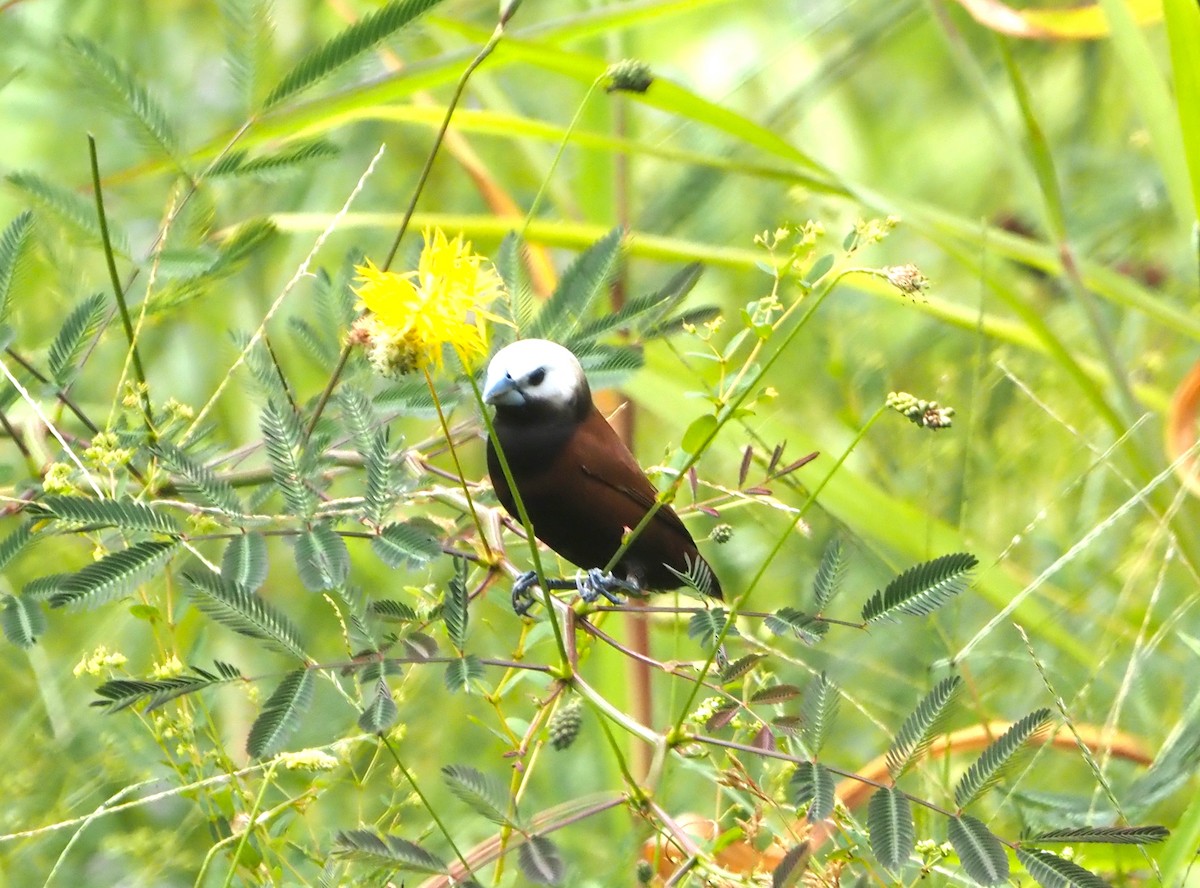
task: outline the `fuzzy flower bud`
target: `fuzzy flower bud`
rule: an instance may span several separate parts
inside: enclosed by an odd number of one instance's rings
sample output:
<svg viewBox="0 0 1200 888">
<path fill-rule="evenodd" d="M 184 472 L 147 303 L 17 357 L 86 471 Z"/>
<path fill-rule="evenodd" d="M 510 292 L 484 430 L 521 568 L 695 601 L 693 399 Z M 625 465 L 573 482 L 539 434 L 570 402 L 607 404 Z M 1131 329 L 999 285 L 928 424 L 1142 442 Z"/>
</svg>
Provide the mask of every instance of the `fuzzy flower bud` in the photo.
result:
<svg viewBox="0 0 1200 888">
<path fill-rule="evenodd" d="M 582 726 L 581 704 L 577 698 L 568 702 L 558 708 L 552 717 L 548 727 L 549 739 L 553 748 L 560 751 L 568 748 L 573 744 L 579 733 Z"/>
<path fill-rule="evenodd" d="M 606 70 L 605 77 L 610 81 L 606 87 L 606 92 L 623 91 L 639 93 L 645 93 L 653 82 L 654 78 L 648 65 L 641 61 L 633 59 L 626 59 L 612 65 Z"/>
<path fill-rule="evenodd" d="M 714 527 L 711 533 L 711 539 L 718 544 L 723 544 L 729 542 L 733 535 L 733 526 L 727 523 L 723 523 Z"/>
</svg>

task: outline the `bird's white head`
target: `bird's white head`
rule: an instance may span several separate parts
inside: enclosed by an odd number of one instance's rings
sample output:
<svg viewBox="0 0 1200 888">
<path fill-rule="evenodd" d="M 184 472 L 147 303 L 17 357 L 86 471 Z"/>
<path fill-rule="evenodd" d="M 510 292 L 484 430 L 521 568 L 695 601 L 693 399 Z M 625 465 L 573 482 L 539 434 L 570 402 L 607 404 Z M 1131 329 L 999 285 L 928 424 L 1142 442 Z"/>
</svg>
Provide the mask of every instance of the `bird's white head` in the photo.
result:
<svg viewBox="0 0 1200 888">
<path fill-rule="evenodd" d="M 590 402 L 590 392 L 581 364 L 572 352 L 557 343 L 540 339 L 526 339 L 517 341 L 501 349 L 489 362 L 483 393 L 485 402 L 501 408 L 529 407 L 552 411 L 568 409 L 579 403 L 581 395 Z"/>
</svg>

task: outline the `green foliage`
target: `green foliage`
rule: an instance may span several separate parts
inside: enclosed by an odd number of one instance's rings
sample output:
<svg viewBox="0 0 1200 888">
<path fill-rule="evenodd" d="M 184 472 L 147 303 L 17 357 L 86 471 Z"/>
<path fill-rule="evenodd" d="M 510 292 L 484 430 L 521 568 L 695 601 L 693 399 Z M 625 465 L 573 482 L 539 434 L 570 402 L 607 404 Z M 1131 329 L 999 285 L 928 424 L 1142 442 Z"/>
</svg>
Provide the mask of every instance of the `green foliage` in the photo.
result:
<svg viewBox="0 0 1200 888">
<path fill-rule="evenodd" d="M 149 532 L 173 536 L 179 536 L 179 526 L 170 515 L 144 504 L 125 498 L 114 500 L 101 500 L 83 496 L 45 495 L 37 504 L 40 509 L 69 525 L 89 525 L 93 527 L 116 527 L 124 530 Z"/>
<path fill-rule="evenodd" d="M 119 679 L 107 681 L 95 690 L 99 700 L 93 701 L 92 706 L 106 709 L 110 714 L 144 702 L 144 712 L 150 712 L 177 698 L 207 688 L 236 681 L 245 681 L 239 670 L 230 664 L 216 660 L 214 665 L 216 672 L 212 672 L 193 666 L 190 673 L 170 678 L 133 680 Z"/>
<path fill-rule="evenodd" d="M 477 769 L 466 765 L 448 765 L 441 769 L 443 779 L 453 794 L 478 814 L 497 824 L 518 827 L 509 815 L 508 794 L 496 781 L 486 776 Z"/>
<path fill-rule="evenodd" d="M 898 779 L 913 763 L 921 758 L 943 726 L 951 704 L 961 690 L 963 683 L 959 676 L 951 676 L 940 681 L 918 705 L 912 714 L 907 717 L 894 739 L 887 753 L 888 768 L 893 779 Z"/>
<path fill-rule="evenodd" d="M 533 884 L 558 885 L 563 883 L 566 873 L 566 868 L 557 847 L 547 837 L 534 835 L 518 847 L 518 861 L 524 877 Z"/>
<path fill-rule="evenodd" d="M 447 634 L 452 644 L 460 651 L 465 649 L 468 630 L 469 605 L 468 592 L 461 572 L 450 581 L 444 598 L 442 612 Z"/>
<path fill-rule="evenodd" d="M 80 570 L 62 581 L 57 592 L 49 598 L 52 607 L 66 607 L 74 610 L 94 608 L 123 596 L 157 573 L 159 569 L 176 551 L 178 544 L 172 541 L 144 541 L 107 555 Z"/>
<path fill-rule="evenodd" d="M 298 633 L 289 620 L 251 590 L 210 571 L 198 569 L 184 572 L 183 577 L 188 583 L 193 602 L 201 612 L 237 633 L 264 642 L 268 647 L 301 660 L 308 659 L 300 643 Z"/>
<path fill-rule="evenodd" d="M 263 409 L 261 420 L 261 429 L 274 483 L 283 495 L 289 511 L 307 519 L 312 516 L 316 502 L 315 494 L 309 485 L 313 471 L 312 461 L 303 448 L 300 422 L 294 411 L 273 401 L 269 401 Z"/>
<path fill-rule="evenodd" d="M 872 796 L 867 810 L 867 824 L 872 852 L 881 865 L 893 873 L 898 873 L 913 853 L 916 839 L 915 826 L 911 805 L 906 795 L 894 787 L 880 787 Z"/>
<path fill-rule="evenodd" d="M 306 55 L 280 82 L 265 99 L 264 106 L 269 108 L 305 90 L 408 25 L 417 17 L 437 4 L 440 0 L 392 0 L 389 3 L 348 27 L 330 41 Z"/>
<path fill-rule="evenodd" d="M 375 693 L 371 701 L 364 709 L 358 720 L 358 725 L 363 732 L 374 733 L 383 733 L 397 722 L 398 710 L 392 695 L 391 689 L 386 680 L 382 677 L 376 682 Z"/>
<path fill-rule="evenodd" d="M 305 587 L 313 592 L 342 586 L 348 575 L 350 566 L 349 553 L 344 541 L 327 522 L 319 522 L 300 533 L 296 540 L 295 551 L 298 573 Z"/>
<path fill-rule="evenodd" d="M 824 745 L 838 710 L 841 697 L 840 688 L 822 672 L 810 681 L 805 691 L 802 707 L 802 726 L 801 733 L 804 743 L 811 754 L 816 756 Z"/>
<path fill-rule="evenodd" d="M 165 442 L 158 442 L 153 451 L 171 471 L 181 477 L 205 499 L 209 505 L 231 517 L 242 516 L 245 510 L 233 488 L 228 481 L 192 458 L 182 450 Z"/>
<path fill-rule="evenodd" d="M 798 807 L 807 807 L 807 819 L 814 823 L 828 818 L 832 814 L 836 798 L 836 780 L 832 772 L 818 762 L 805 762 L 798 764 L 790 784 L 793 802 Z"/>
<path fill-rule="evenodd" d="M 0 235 L 0 322 L 6 321 L 12 308 L 12 300 L 17 292 L 23 273 L 29 266 L 34 242 L 33 227 L 33 212 L 26 210 L 13 219 Z"/>
<path fill-rule="evenodd" d="M 942 556 L 909 569 L 890 582 L 885 589 L 876 591 L 863 607 L 862 617 L 865 622 L 893 620 L 900 614 L 924 616 L 932 612 L 965 589 L 970 571 L 979 561 L 972 555 L 965 552 Z"/>
<path fill-rule="evenodd" d="M 96 293 L 80 302 L 67 317 L 50 347 L 48 362 L 51 376 L 61 384 L 67 383 L 85 349 L 100 330 L 105 314 L 106 299 L 103 293 Z"/>
<path fill-rule="evenodd" d="M 378 535 L 372 538 L 372 547 L 378 557 L 390 567 L 419 566 L 427 563 L 441 553 L 441 544 L 421 526 L 407 522 L 398 522 L 384 526 Z"/>
<path fill-rule="evenodd" d="M 563 274 L 557 289 L 536 315 L 527 334 L 528 338 L 544 338 L 564 342 L 571 342 L 573 333 L 579 328 L 583 319 L 589 316 L 596 302 L 616 272 L 620 256 L 621 241 L 624 233 L 621 228 L 615 228 L 602 239 L 578 256 Z"/>
<path fill-rule="evenodd" d="M 389 834 L 381 834 L 370 830 L 361 829 L 338 832 L 334 844 L 334 853 L 338 856 L 357 861 L 369 862 L 377 866 L 384 866 L 421 873 L 438 874 L 445 872 L 445 864 L 440 860 L 421 847 L 400 837 Z"/>
<path fill-rule="evenodd" d="M 266 758 L 274 755 L 280 750 L 290 734 L 294 732 L 304 714 L 312 703 L 314 675 L 310 669 L 302 668 L 289 673 L 280 683 L 265 704 L 251 727 L 246 745 L 247 753 L 253 758 Z"/>
<path fill-rule="evenodd" d="M 103 241 L 94 205 L 82 196 L 29 171 L 12 172 L 6 176 L 7 181 L 20 190 L 39 207 L 54 217 L 73 233 L 90 243 L 97 244 Z M 121 256 L 127 256 L 129 252 L 128 240 L 122 231 L 109 222 L 109 231 L 114 251 Z"/>
<path fill-rule="evenodd" d="M 1009 876 L 1009 861 L 1003 845 L 997 837 L 978 819 L 966 814 L 951 817 L 948 824 L 948 838 L 960 860 L 962 867 L 973 880 L 984 886 L 998 885 L 1006 882 Z"/>
<path fill-rule="evenodd" d="M 339 156 L 339 147 L 323 138 L 298 142 L 285 151 L 251 158 L 244 152 L 231 152 L 213 164 L 207 174 L 213 178 L 242 178 L 249 177 L 268 182 L 276 182 L 301 174 L 310 163 L 329 159 Z"/>
<path fill-rule="evenodd" d="M 223 555 L 221 570 L 222 579 L 251 591 L 259 589 L 266 580 L 269 566 L 266 538 L 260 533 L 253 532 L 240 534 L 232 539 L 226 547 Z"/>
<path fill-rule="evenodd" d="M 776 635 L 792 634 L 808 644 L 816 644 L 820 642 L 828 630 L 828 625 L 817 618 L 791 607 L 783 607 L 766 617 L 764 621 L 765 626 Z"/>
<path fill-rule="evenodd" d="M 3 608 L 0 612 L 0 623 L 5 637 L 9 642 L 22 648 L 31 648 L 46 629 L 45 615 L 39 602 L 25 595 L 6 595 L 3 601 Z"/>
<path fill-rule="evenodd" d="M 1048 709 L 1039 709 L 1015 723 L 1002 735 L 989 745 L 958 782 L 955 789 L 955 801 L 959 808 L 965 807 L 1002 779 L 1006 769 L 1027 742 L 1047 728 L 1053 713 Z"/>
<path fill-rule="evenodd" d="M 819 612 L 823 612 L 841 589 L 844 582 L 846 566 L 841 541 L 835 537 L 829 542 L 824 551 L 813 584 L 813 592 L 815 608 Z"/>
</svg>

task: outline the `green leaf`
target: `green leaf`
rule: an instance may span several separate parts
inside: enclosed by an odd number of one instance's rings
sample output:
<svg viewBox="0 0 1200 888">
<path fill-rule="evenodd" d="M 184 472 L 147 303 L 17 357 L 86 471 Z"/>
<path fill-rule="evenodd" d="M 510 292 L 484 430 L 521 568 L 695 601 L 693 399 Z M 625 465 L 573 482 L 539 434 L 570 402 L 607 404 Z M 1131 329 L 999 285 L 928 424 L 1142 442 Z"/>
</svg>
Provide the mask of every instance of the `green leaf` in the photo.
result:
<svg viewBox="0 0 1200 888">
<path fill-rule="evenodd" d="M 958 676 L 951 676 L 942 680 L 922 700 L 901 726 L 887 753 L 887 764 L 893 779 L 898 779 L 912 763 L 922 757 L 934 738 L 940 731 L 949 712 L 951 703 L 962 688 L 962 679 Z"/>
<path fill-rule="evenodd" d="M 185 571 L 183 575 L 191 587 L 193 602 L 201 612 L 237 633 L 266 642 L 269 647 L 304 661 L 309 660 L 298 640 L 298 634 L 288 619 L 248 588 L 226 580 L 222 577 L 207 570 L 199 571 Z"/>
<path fill-rule="evenodd" d="M 821 278 L 831 270 L 835 262 L 835 257 L 831 254 L 826 254 L 816 261 L 805 276 L 804 281 L 810 288 L 816 284 Z M 856 236 L 853 230 L 847 240 L 849 241 Z"/>
<path fill-rule="evenodd" d="M 559 286 L 535 317 L 528 335 L 534 338 L 544 338 L 559 342 L 569 341 L 573 332 L 587 316 L 598 299 L 606 290 L 618 266 L 624 229 L 617 227 L 579 255 L 563 274 Z"/>
<path fill-rule="evenodd" d="M 525 260 L 527 253 L 527 247 L 516 232 L 510 231 L 504 237 L 494 257 L 494 266 L 503 283 L 508 303 L 508 317 L 518 330 L 525 329 L 530 325 L 533 315 L 534 301 Z"/>
<path fill-rule="evenodd" d="M 702 263 L 691 263 L 671 278 L 662 289 L 629 300 L 616 311 L 607 313 L 587 323 L 564 344 L 573 351 L 584 349 L 601 337 L 615 330 L 628 329 L 659 329 L 659 322 L 681 302 L 695 286 L 703 270 Z"/>
<path fill-rule="evenodd" d="M 809 841 L 803 841 L 788 850 L 772 872 L 771 888 L 784 888 L 796 884 L 796 880 L 803 874 L 805 867 L 800 865 L 807 863 L 811 850 Z"/>
<path fill-rule="evenodd" d="M 1009 862 L 1003 845 L 979 819 L 964 814 L 952 817 L 948 825 L 948 838 L 968 875 L 978 883 L 985 886 L 1000 885 L 1007 881 L 1009 874 Z"/>
<path fill-rule="evenodd" d="M 295 553 L 300 579 L 310 591 L 318 591 L 343 586 L 349 572 L 349 553 L 344 540 L 332 528 L 329 523 L 322 521 L 303 532 L 296 538 Z"/>
<path fill-rule="evenodd" d="M 450 582 L 444 597 L 442 611 L 448 637 L 453 645 L 460 651 L 464 648 L 469 625 L 469 604 L 468 595 L 465 583 L 460 576 L 455 576 Z"/>
<path fill-rule="evenodd" d="M 807 687 L 801 709 L 803 720 L 801 736 L 810 754 L 815 756 L 823 746 L 840 704 L 840 691 L 837 685 L 823 673 L 810 681 Z"/>
<path fill-rule="evenodd" d="M 388 683 L 380 676 L 376 684 L 376 692 L 372 701 L 364 710 L 358 720 L 358 725 L 361 730 L 368 733 L 383 733 L 395 724 L 398 718 L 398 711 Z"/>
<path fill-rule="evenodd" d="M 51 607 L 91 608 L 115 599 L 131 591 L 154 575 L 173 554 L 179 544 L 174 541 L 144 541 L 108 555 L 88 565 L 62 582 L 59 591 L 50 597 Z"/>
<path fill-rule="evenodd" d="M 26 649 L 33 646 L 46 629 L 45 615 L 38 601 L 23 595 L 19 596 L 9 595 L 5 598 L 0 620 L 5 637 L 13 644 Z"/>
<path fill-rule="evenodd" d="M 306 55 L 282 80 L 270 93 L 264 102 L 264 107 L 269 108 L 315 84 L 339 68 L 372 49 L 379 43 L 410 23 L 417 17 L 437 4 L 440 0 L 392 0 L 384 6 L 346 28 L 331 40 Z"/>
<path fill-rule="evenodd" d="M 715 644 L 724 629 L 728 616 L 724 608 L 718 607 L 696 611 L 689 620 L 687 630 L 688 637 L 693 639 L 705 645 Z"/>
<path fill-rule="evenodd" d="M 408 605 L 398 601 L 387 599 L 372 601 L 369 610 L 381 619 L 390 622 L 415 622 L 419 619 L 417 613 Z"/>
<path fill-rule="evenodd" d="M 828 632 L 828 623 L 791 607 L 783 607 L 765 618 L 764 624 L 773 634 L 782 635 L 790 632 L 809 645 L 819 643 Z"/>
<path fill-rule="evenodd" d="M 379 866 L 430 874 L 444 874 L 447 868 L 442 861 L 416 844 L 389 834 L 380 834 L 370 830 L 363 829 L 338 832 L 334 844 L 334 854 L 340 857 L 369 863 Z"/>
<path fill-rule="evenodd" d="M 0 542 L 0 568 L 4 567 L 25 548 L 34 537 L 32 526 L 32 522 L 24 522 Z"/>
<path fill-rule="evenodd" d="M 753 694 L 750 699 L 749 703 L 759 703 L 774 705 L 796 698 L 802 694 L 801 689 L 794 685 L 788 684 L 774 684 L 761 689 Z"/>
<path fill-rule="evenodd" d="M 484 673 L 482 665 L 477 657 L 472 654 L 463 656 L 448 663 L 444 675 L 444 682 L 447 689 L 453 692 L 459 692 L 470 693 L 473 687 L 482 680 Z"/>
<path fill-rule="evenodd" d="M 726 685 L 738 680 L 752 670 L 757 663 L 766 658 L 767 654 L 755 652 L 744 656 L 726 666 L 720 673 L 720 684 Z"/>
<path fill-rule="evenodd" d="M 910 803 L 906 795 L 894 787 L 880 787 L 873 795 L 868 806 L 867 824 L 872 851 L 879 863 L 893 874 L 898 874 L 915 849 L 915 826 Z"/>
<path fill-rule="evenodd" d="M 266 539 L 260 532 L 242 534 L 232 539 L 223 553 L 221 574 L 223 579 L 252 591 L 259 589 L 266 580 L 268 569 L 268 553 Z"/>
<path fill-rule="evenodd" d="M 494 780 L 472 767 L 464 765 L 448 765 L 441 769 L 444 780 L 453 794 L 483 817 L 499 825 L 518 826 L 508 815 L 508 792 Z"/>
<path fill-rule="evenodd" d="M 843 549 L 840 539 L 834 537 L 826 546 L 814 580 L 813 591 L 816 611 L 823 612 L 841 588 L 845 577 L 846 563 L 843 557 Z"/>
<path fill-rule="evenodd" d="M 107 681 L 99 687 L 96 692 L 100 699 L 92 702 L 92 706 L 107 709 L 109 713 L 116 712 L 145 701 L 145 712 L 149 712 L 178 697 L 220 684 L 246 681 L 237 668 L 221 661 L 215 661 L 216 674 L 193 666 L 191 673 L 164 679 L 120 679 Z"/>
<path fill-rule="evenodd" d="M 798 808 L 808 806 L 807 819 L 813 823 L 828 818 L 833 810 L 836 799 L 836 781 L 833 773 L 818 762 L 800 762 L 790 781 L 793 802 Z"/>
<path fill-rule="evenodd" d="M 710 413 L 706 413 L 692 421 L 679 444 L 685 453 L 697 453 L 711 441 L 720 424 L 715 416 Z"/>
<path fill-rule="evenodd" d="M 245 510 L 233 488 L 225 479 L 221 478 L 205 466 L 195 461 L 187 454 L 176 446 L 161 441 L 154 447 L 154 452 L 172 473 L 182 478 L 202 496 L 209 504 L 222 512 L 230 519 L 245 515 Z"/>
<path fill-rule="evenodd" d="M 89 243 L 100 244 L 103 240 L 97 218 L 95 205 L 82 195 L 50 182 L 32 172 L 13 172 L 6 177 L 9 182 L 23 192 L 37 204 Z M 110 235 L 114 252 L 121 257 L 127 258 L 129 252 L 128 239 L 109 219 Z"/>
<path fill-rule="evenodd" d="M 226 44 L 225 60 L 234 86 L 243 102 L 243 110 L 249 111 L 252 107 L 264 57 L 270 45 L 272 33 L 271 5 L 269 0 L 220 0 L 220 8 Z"/>
<path fill-rule="evenodd" d="M 557 847 L 547 838 L 537 835 L 532 835 L 518 847 L 518 863 L 526 880 L 534 884 L 560 885 L 565 877 L 566 869 Z"/>
<path fill-rule="evenodd" d="M 1059 857 L 1045 850 L 1017 848 L 1016 856 L 1027 872 L 1042 888 L 1109 888 L 1109 884 L 1099 877 L 1075 863 Z"/>
<path fill-rule="evenodd" d="M 35 504 L 60 520 L 72 524 L 100 527 L 116 527 L 126 530 L 151 532 L 177 536 L 180 532 L 178 525 L 170 515 L 156 510 L 148 505 L 125 498 L 114 500 L 102 500 L 81 496 L 45 495 Z"/>
<path fill-rule="evenodd" d="M 380 559 L 391 568 L 398 568 L 406 565 L 420 566 L 442 553 L 440 542 L 420 527 L 411 523 L 401 522 L 387 525 L 381 530 L 380 534 L 372 539 L 372 548 Z"/>
<path fill-rule="evenodd" d="M 1009 729 L 986 748 L 957 783 L 955 790 L 955 801 L 959 808 L 964 808 L 1001 780 L 1006 768 L 1030 738 L 1046 729 L 1052 717 L 1052 711 L 1042 707 L 1014 724 Z"/>
<path fill-rule="evenodd" d="M 96 293 L 80 302 L 68 315 L 50 347 L 48 361 L 50 374 L 58 384 L 65 384 L 69 379 L 75 366 L 88 344 L 101 328 L 105 316 L 106 298 L 103 293 Z"/>
<path fill-rule="evenodd" d="M 31 263 L 34 243 L 33 228 L 33 215 L 31 211 L 26 210 L 13 219 L 0 235 L 0 323 L 9 317 L 13 298 L 23 275 Z"/>
<path fill-rule="evenodd" d="M 315 161 L 327 160 L 338 156 L 341 152 L 338 146 L 324 139 L 319 138 L 298 143 L 281 152 L 248 159 L 242 153 L 230 153 L 210 169 L 209 178 L 251 177 L 264 182 L 275 183 L 304 172 L 307 165 Z"/>
<path fill-rule="evenodd" d="M 75 68 L 81 82 L 129 123 L 138 139 L 149 149 L 169 158 L 175 159 L 178 147 L 178 139 L 164 109 L 141 83 L 115 58 L 99 46 L 82 37 L 68 37 L 65 42 L 69 52 L 67 56 Z"/>
<path fill-rule="evenodd" d="M 308 467 L 301 448 L 302 435 L 298 419 L 292 409 L 278 407 L 274 401 L 269 401 L 262 412 L 261 425 L 265 447 L 275 485 L 283 494 L 288 508 L 295 516 L 303 518 L 311 517 L 315 504 L 314 492 L 308 487 Z"/>
<path fill-rule="evenodd" d="M 968 553 L 957 553 L 943 556 L 915 566 L 898 576 L 883 591 L 876 591 L 864 606 L 862 616 L 864 621 L 894 620 L 900 614 L 923 616 L 932 612 L 966 588 L 969 571 L 978 564 L 976 557 Z"/>
<path fill-rule="evenodd" d="M 275 690 L 252 725 L 247 742 L 247 752 L 250 757 L 258 759 L 271 757 L 279 751 L 286 740 L 299 724 L 301 718 L 311 704 L 313 693 L 313 671 L 302 668 L 290 672 Z"/>
<path fill-rule="evenodd" d="M 1160 843 L 1169 836 L 1169 832 L 1165 827 L 1158 825 L 1118 827 L 1084 827 L 1060 829 L 1043 832 L 1026 840 L 1027 843 L 1060 842 L 1073 844 L 1084 843 L 1120 844 L 1142 845 Z"/>
</svg>

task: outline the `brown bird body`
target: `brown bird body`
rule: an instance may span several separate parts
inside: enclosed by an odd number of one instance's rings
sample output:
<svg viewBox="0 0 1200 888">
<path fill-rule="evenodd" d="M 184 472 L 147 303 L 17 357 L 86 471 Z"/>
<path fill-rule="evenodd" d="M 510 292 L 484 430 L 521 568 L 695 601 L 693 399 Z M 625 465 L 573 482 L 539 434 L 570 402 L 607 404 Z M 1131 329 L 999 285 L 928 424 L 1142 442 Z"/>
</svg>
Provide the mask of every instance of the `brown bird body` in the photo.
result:
<svg viewBox="0 0 1200 888">
<path fill-rule="evenodd" d="M 513 517 L 520 515 L 496 453 L 496 442 L 502 448 L 537 538 L 568 561 L 585 570 L 603 569 L 618 551 L 624 536 L 641 522 L 656 503 L 657 492 L 637 462 L 595 406 L 583 371 L 572 352 L 546 340 L 521 340 L 499 351 L 489 365 L 484 397 L 496 407 L 494 440 L 488 440 L 487 457 L 490 476 L 500 502 Z M 641 590 L 667 590 L 685 585 L 678 574 L 709 574 L 709 594 L 721 598 L 721 589 L 683 522 L 667 504 L 660 507 L 613 568 L 614 577 Z"/>
</svg>

